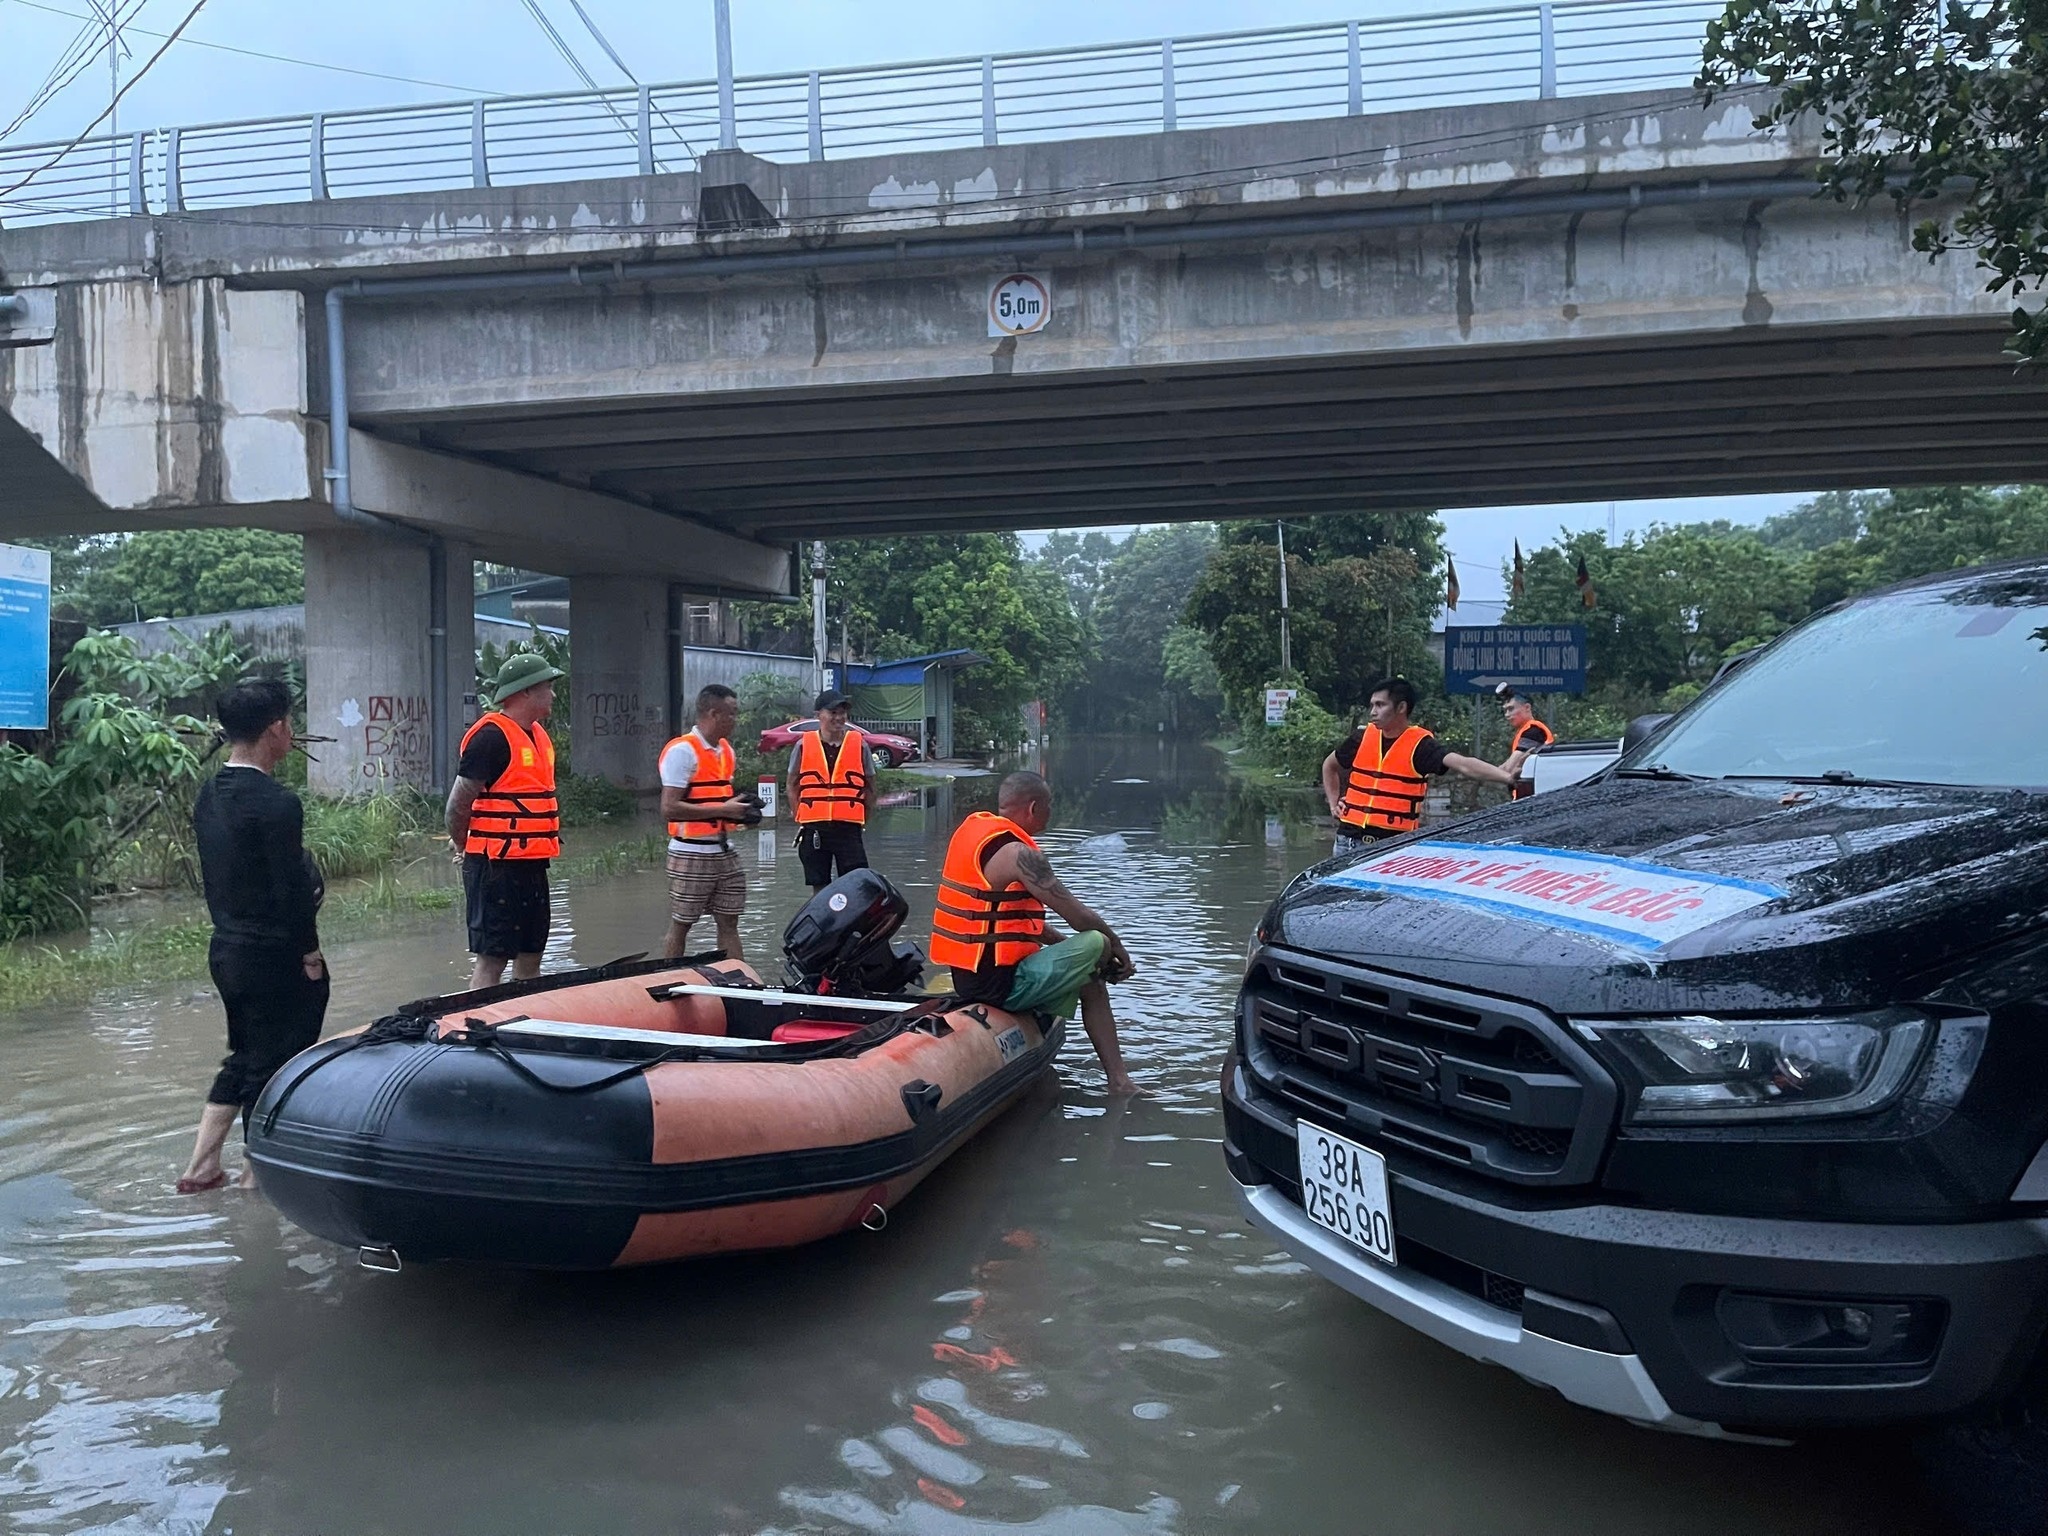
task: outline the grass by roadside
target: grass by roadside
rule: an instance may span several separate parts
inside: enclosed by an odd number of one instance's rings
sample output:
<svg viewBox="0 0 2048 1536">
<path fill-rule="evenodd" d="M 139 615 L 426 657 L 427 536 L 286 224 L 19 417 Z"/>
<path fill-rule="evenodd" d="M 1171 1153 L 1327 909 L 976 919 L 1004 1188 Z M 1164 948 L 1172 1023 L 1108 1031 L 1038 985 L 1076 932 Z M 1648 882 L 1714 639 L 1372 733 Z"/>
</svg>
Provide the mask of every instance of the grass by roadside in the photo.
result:
<svg viewBox="0 0 2048 1536">
<path fill-rule="evenodd" d="M 1207 743 L 1223 756 L 1227 773 L 1233 778 L 1256 789 L 1320 796 L 1321 785 L 1295 776 L 1284 769 L 1253 760 L 1239 738 L 1216 738 Z"/>
<path fill-rule="evenodd" d="M 146 925 L 95 936 L 89 944 L 65 946 L 24 940 L 0 948 L 0 1012 L 34 1004 L 75 999 L 107 987 L 204 976 L 212 924 L 202 920 Z M 462 898 L 457 886 L 412 886 L 385 870 L 357 888 L 331 894 L 320 916 L 323 942 L 329 943 L 371 930 L 395 919 L 453 908 Z M 654 832 L 556 862 L 553 878 L 580 884 L 660 863 L 666 855 L 666 836 Z"/>
</svg>

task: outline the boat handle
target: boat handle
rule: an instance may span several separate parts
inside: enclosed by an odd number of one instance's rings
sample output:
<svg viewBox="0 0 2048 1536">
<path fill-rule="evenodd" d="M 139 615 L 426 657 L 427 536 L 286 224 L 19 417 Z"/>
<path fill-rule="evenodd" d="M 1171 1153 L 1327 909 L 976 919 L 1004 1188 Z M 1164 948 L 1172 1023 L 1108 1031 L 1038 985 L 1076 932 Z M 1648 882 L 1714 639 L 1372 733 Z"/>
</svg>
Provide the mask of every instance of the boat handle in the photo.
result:
<svg viewBox="0 0 2048 1536">
<path fill-rule="evenodd" d="M 906 1109 L 914 1125 L 921 1123 L 926 1116 L 937 1111 L 943 1094 L 942 1086 L 918 1079 L 903 1085 L 901 1092 Z"/>
</svg>

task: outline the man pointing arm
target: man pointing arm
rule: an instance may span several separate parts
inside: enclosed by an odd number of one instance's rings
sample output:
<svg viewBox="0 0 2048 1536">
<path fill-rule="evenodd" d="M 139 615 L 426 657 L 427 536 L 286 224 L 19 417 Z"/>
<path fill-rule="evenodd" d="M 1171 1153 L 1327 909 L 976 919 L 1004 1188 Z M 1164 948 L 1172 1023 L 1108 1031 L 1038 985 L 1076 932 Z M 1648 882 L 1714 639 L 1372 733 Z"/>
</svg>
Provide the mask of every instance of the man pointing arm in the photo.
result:
<svg viewBox="0 0 2048 1536">
<path fill-rule="evenodd" d="M 1446 751 L 1431 732 L 1411 723 L 1410 715 L 1419 695 L 1407 679 L 1393 678 L 1376 686 L 1370 696 L 1370 721 L 1323 761 L 1321 777 L 1326 801 L 1338 824 L 1334 853 L 1344 854 L 1419 828 L 1427 778 L 1450 772 L 1479 781 L 1512 786 L 1513 773 L 1474 757 Z"/>
</svg>

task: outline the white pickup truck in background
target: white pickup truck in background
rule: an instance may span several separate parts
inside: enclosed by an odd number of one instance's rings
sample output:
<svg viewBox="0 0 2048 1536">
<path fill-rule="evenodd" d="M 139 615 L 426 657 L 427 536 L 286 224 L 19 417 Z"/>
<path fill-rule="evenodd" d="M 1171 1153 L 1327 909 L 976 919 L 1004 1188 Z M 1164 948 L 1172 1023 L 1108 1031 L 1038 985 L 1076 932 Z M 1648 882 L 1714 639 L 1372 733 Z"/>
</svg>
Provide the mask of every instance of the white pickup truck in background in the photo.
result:
<svg viewBox="0 0 2048 1536">
<path fill-rule="evenodd" d="M 1536 794 L 1555 790 L 1588 778 L 1615 762 L 1621 754 L 1623 743 L 1619 738 L 1598 740 L 1554 742 L 1528 760 L 1523 771 L 1533 784 Z"/>
</svg>

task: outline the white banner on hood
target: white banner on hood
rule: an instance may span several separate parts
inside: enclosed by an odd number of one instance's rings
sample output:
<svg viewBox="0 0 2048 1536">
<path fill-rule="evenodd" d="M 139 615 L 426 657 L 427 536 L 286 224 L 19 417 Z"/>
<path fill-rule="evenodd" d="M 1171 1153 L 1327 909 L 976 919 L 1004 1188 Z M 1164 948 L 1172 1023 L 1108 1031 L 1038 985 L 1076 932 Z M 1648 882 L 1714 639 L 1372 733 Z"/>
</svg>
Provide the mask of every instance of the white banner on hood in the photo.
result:
<svg viewBox="0 0 2048 1536">
<path fill-rule="evenodd" d="M 1404 845 L 1324 877 L 1321 883 L 1456 903 L 1616 942 L 1638 950 L 1657 950 L 1686 935 L 1787 894 L 1778 886 L 1616 858 L 1533 847 L 1429 840 Z"/>
</svg>

